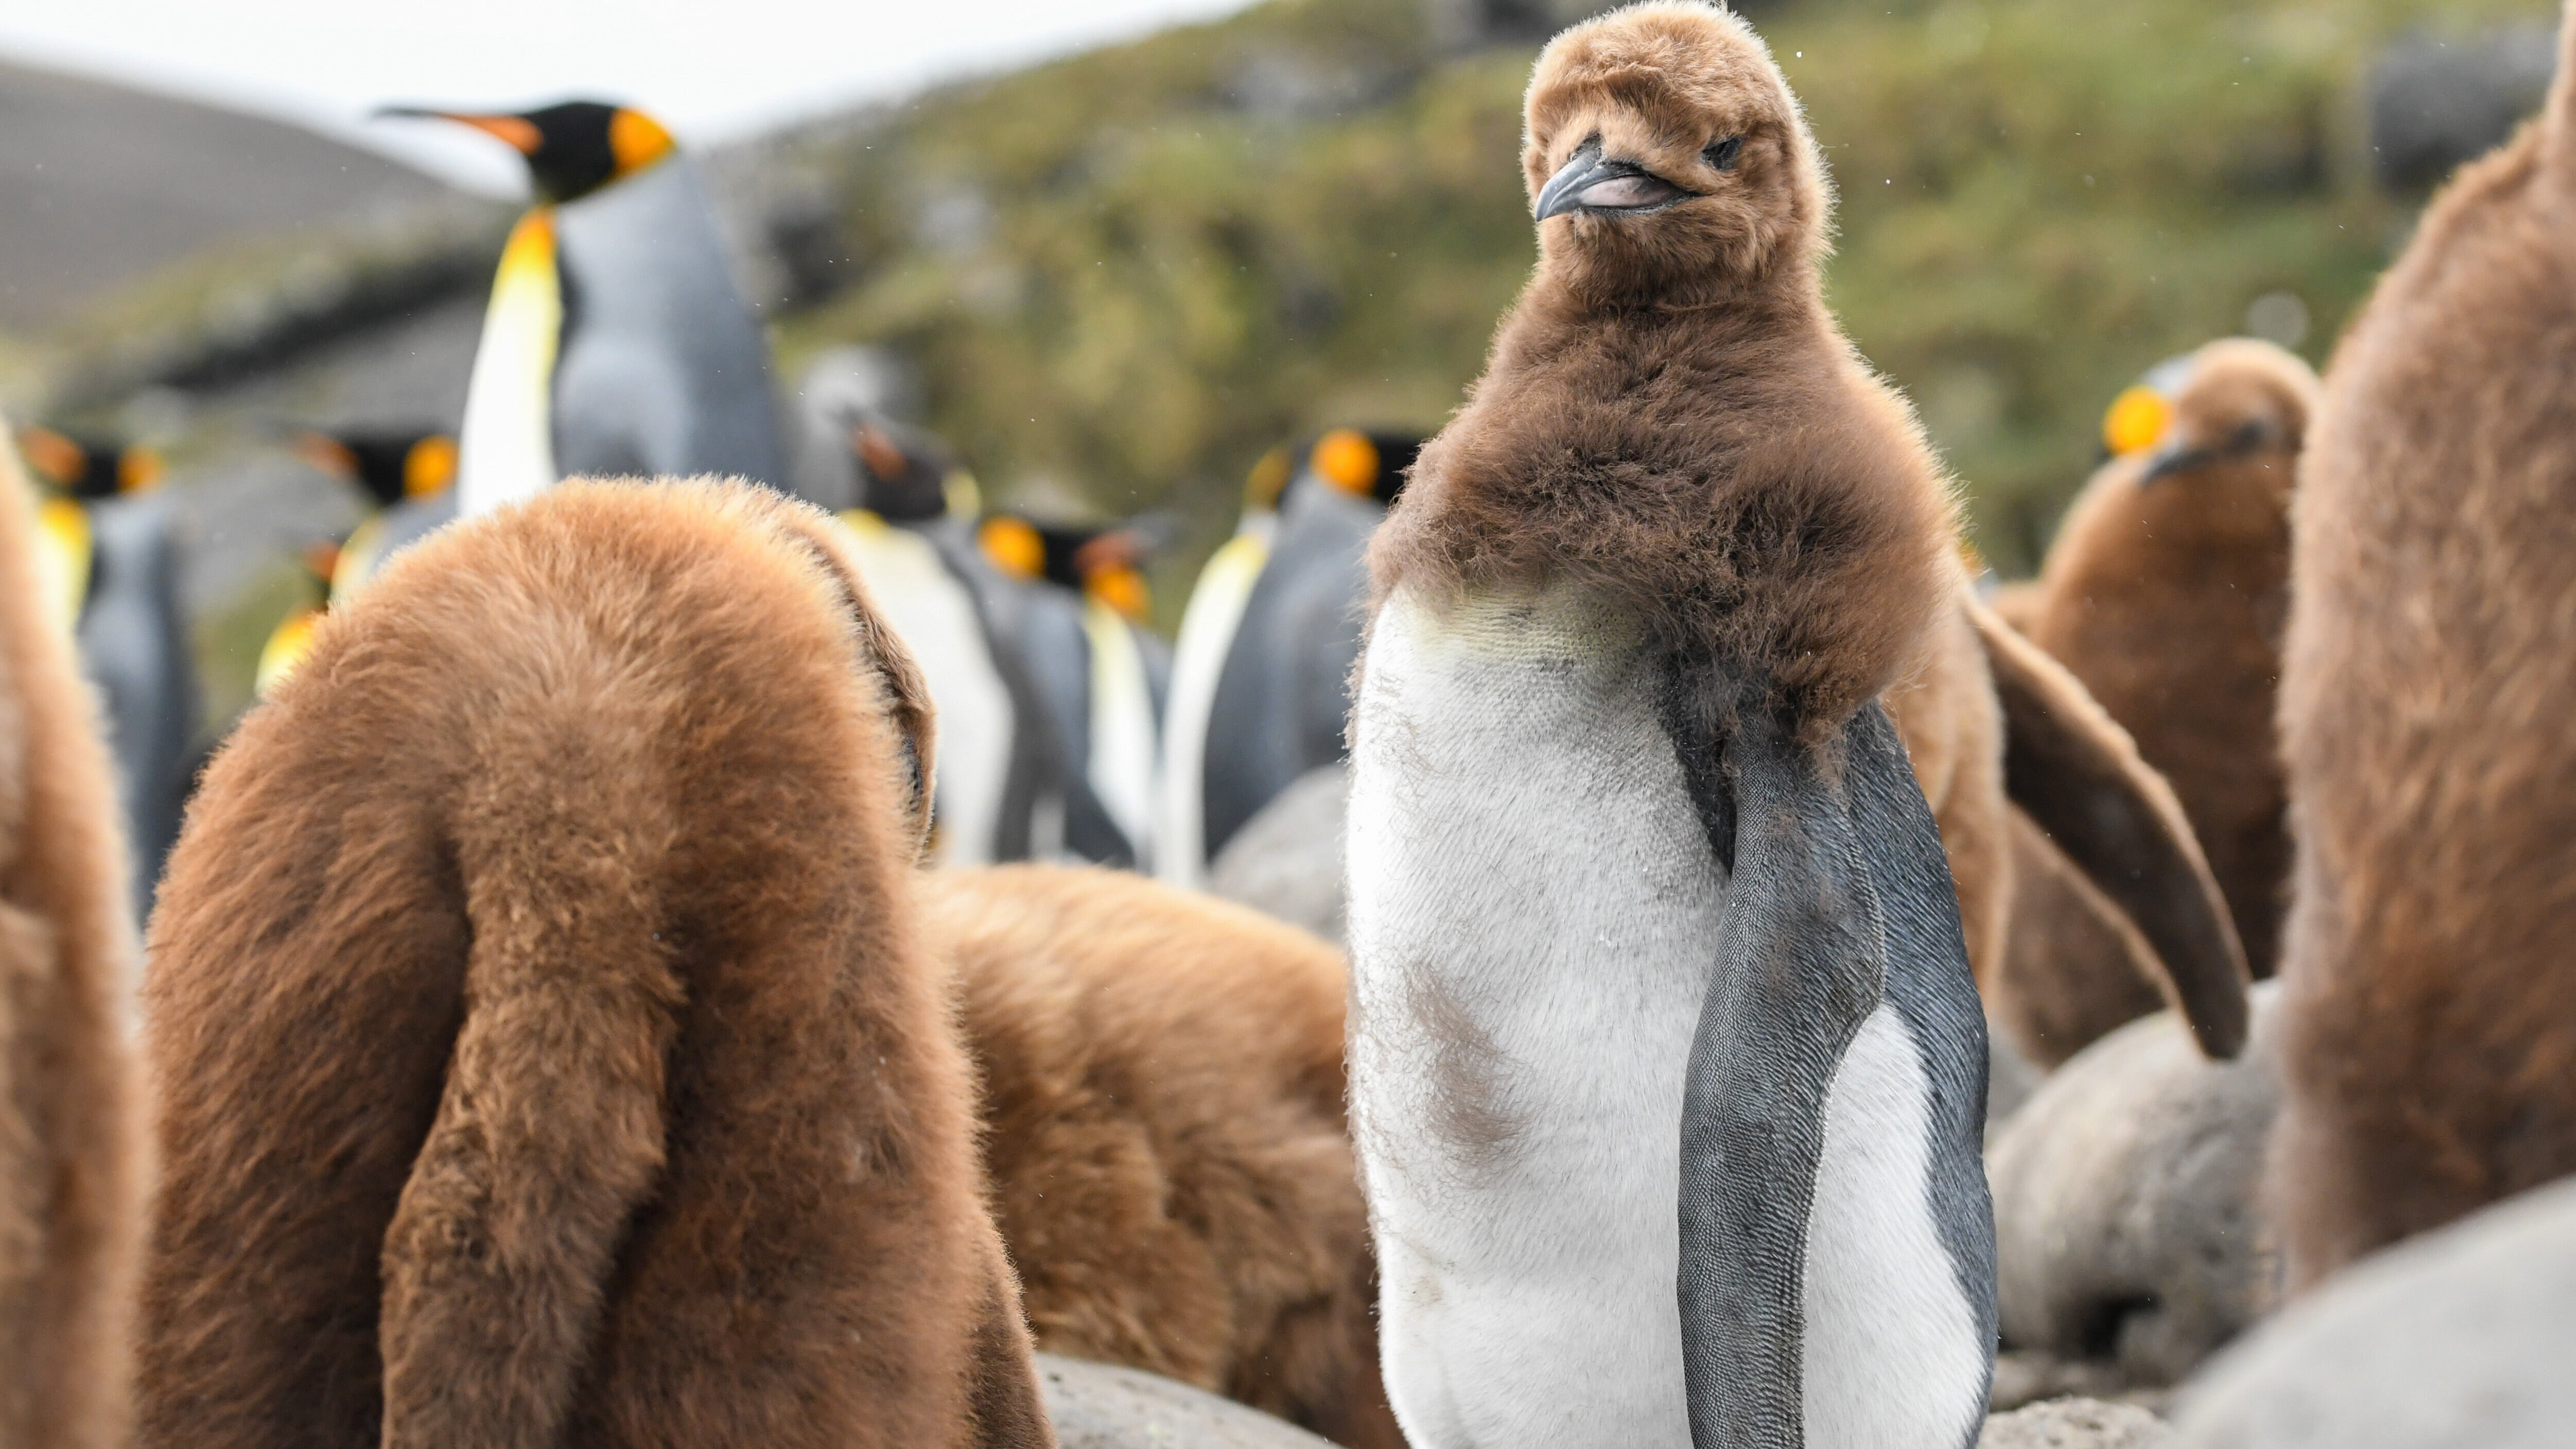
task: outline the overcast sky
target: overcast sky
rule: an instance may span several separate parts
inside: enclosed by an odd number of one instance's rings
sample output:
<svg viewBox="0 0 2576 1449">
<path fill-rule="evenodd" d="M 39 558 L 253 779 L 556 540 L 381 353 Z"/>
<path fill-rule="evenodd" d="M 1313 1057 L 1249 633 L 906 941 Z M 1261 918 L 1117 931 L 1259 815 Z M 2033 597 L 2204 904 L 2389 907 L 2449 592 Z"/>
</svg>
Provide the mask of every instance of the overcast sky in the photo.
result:
<svg viewBox="0 0 2576 1449">
<path fill-rule="evenodd" d="M 697 144 L 727 139 L 848 101 L 899 96 L 944 79 L 997 69 L 1242 8 L 1243 0 L 620 0 L 28 0 L 0 5 L 0 57 L 156 86 L 293 119 L 397 153 L 477 189 L 505 193 L 525 186 L 516 158 L 450 127 L 364 120 L 376 105 L 401 102 L 514 107 L 581 94 L 636 103 Z"/>
</svg>

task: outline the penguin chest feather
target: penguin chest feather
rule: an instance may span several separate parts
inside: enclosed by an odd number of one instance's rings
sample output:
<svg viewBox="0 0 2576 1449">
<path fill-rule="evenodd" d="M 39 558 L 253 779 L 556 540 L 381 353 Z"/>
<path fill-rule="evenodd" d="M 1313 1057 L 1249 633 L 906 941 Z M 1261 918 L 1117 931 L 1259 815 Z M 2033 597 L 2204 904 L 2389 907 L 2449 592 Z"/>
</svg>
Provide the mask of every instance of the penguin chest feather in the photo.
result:
<svg viewBox="0 0 2576 1449">
<path fill-rule="evenodd" d="M 1688 1445 L 1677 1309 L 1677 1180 L 1686 1069 L 1727 886 L 1657 713 L 1657 671 L 1639 630 L 1568 591 L 1470 602 L 1439 613 L 1400 589 L 1378 615 L 1356 710 L 1349 852 L 1353 954 L 1352 1102 L 1381 1249 L 1382 1328 L 1389 1389 L 1409 1435 L 1418 1445 Z"/>
<path fill-rule="evenodd" d="M 1378 614 L 1356 705 L 1349 849 L 1353 991 L 1350 1099 L 1380 1251 L 1386 1384 L 1409 1437 L 1419 1446 L 1691 1446 L 1679 1277 L 1683 1142 L 1695 1039 L 1723 952 L 1733 881 L 1697 808 L 1668 719 L 1669 665 L 1636 623 L 1561 584 L 1539 593 L 1475 595 L 1439 609 L 1400 586 Z M 1754 1027 L 1747 1058 L 1823 1056 L 1819 1070 L 1753 1070 L 1730 1111 L 1817 1144 L 1810 1165 L 1781 1181 L 1730 1183 L 1785 1254 L 1754 1243 L 1720 1269 L 1750 1302 L 1782 1304 L 1777 1361 L 1732 1375 L 1719 1392 L 1775 1406 L 1780 1446 L 1958 1446 L 1981 1419 L 1987 1329 L 1966 1280 L 1941 1167 L 1955 1086 L 1935 1058 L 1948 1049 L 1914 982 L 1900 978 L 1841 1035 L 1793 1024 Z M 1958 1386 L 1954 1394 L 1889 1391 L 1922 1383 Z"/>
</svg>

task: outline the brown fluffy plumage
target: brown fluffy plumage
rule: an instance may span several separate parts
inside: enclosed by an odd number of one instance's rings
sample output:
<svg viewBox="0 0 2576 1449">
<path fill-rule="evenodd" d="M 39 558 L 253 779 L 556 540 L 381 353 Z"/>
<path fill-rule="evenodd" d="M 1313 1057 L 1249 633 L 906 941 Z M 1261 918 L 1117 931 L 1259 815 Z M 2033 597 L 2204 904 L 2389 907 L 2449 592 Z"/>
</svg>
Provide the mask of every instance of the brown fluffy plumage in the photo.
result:
<svg viewBox="0 0 2576 1449">
<path fill-rule="evenodd" d="M 177 1446 L 766 1444 L 832 1447 L 1049 1444 L 1014 1286 L 980 1193 L 971 1074 L 914 920 L 915 784 L 930 764 L 919 677 L 875 617 L 823 515 L 743 485 L 571 483 L 533 503 L 453 528 L 409 551 L 320 629 L 301 667 L 211 765 L 161 895 L 146 1002 L 164 1164 L 146 1271 L 140 1366 L 142 1443 Z"/>
<path fill-rule="evenodd" d="M 2281 719 L 2298 853 L 2283 969 L 2286 1087 L 2269 1182 L 2293 1287 L 2309 1284 L 2359 1255 L 2576 1168 L 2576 675 L 2567 628 L 2576 615 L 2576 10 L 2570 10 L 2556 83 L 2541 119 L 2447 187 L 2338 348 L 2302 469 Z"/>
<path fill-rule="evenodd" d="M 925 883 L 925 929 L 953 966 L 961 1016 L 983 1079 L 994 1202 L 1041 1349 L 1156 1371 L 1274 1413 L 1355 1449 L 1403 1449 L 1377 1370 L 1372 1245 L 1343 1115 L 1346 966 L 1325 943 L 1251 912 L 1116 871 L 1017 866 L 933 875 Z"/>
<path fill-rule="evenodd" d="M 1439 601 L 1472 590 L 1571 580 L 1645 620 L 1663 646 L 1738 680 L 1761 681 L 1810 740 L 1829 736 L 1864 702 L 1883 693 L 1940 825 L 1980 982 L 1998 972 L 2011 887 L 2003 740 L 1982 637 L 1973 625 L 1949 488 L 1910 408 L 1850 347 L 1825 305 L 1819 276 L 1831 199 L 1811 135 L 1760 41 L 1731 16 L 1707 6 L 1657 3 L 1566 34 L 1544 56 L 1526 101 L 1525 177 L 1531 195 L 1590 141 L 1700 196 L 1647 219 L 1575 213 L 1541 222 L 1539 269 L 1502 327 L 1466 407 L 1422 453 L 1410 485 L 1371 547 L 1377 597 L 1404 583 Z M 2241 1028 L 2241 965 L 2225 953 L 2175 964 L 2179 978 L 2235 977 Z M 1722 172 L 1705 149 L 1721 136 L 1743 143 Z"/>
<path fill-rule="evenodd" d="M 42 589 L 34 496 L 0 425 L 0 1444 L 16 1449 L 112 1449 L 126 1440 L 129 1412 L 129 1325 L 141 1227 L 145 1159 L 135 1065 L 124 1028 L 136 961 L 114 797 L 94 701 L 80 677 L 70 637 Z"/>
<path fill-rule="evenodd" d="M 2199 349 L 2173 406 L 2173 421 L 2156 453 L 2116 459 L 2100 470 L 2070 511 L 2024 604 L 2023 632 L 2064 664 L 2134 739 L 2141 755 L 2171 783 L 2209 861 L 2257 977 L 2272 974 L 2291 851 L 2273 719 L 2289 567 L 2289 516 L 2295 467 L 2319 385 L 2305 362 L 2268 342 L 2230 338 Z"/>
</svg>

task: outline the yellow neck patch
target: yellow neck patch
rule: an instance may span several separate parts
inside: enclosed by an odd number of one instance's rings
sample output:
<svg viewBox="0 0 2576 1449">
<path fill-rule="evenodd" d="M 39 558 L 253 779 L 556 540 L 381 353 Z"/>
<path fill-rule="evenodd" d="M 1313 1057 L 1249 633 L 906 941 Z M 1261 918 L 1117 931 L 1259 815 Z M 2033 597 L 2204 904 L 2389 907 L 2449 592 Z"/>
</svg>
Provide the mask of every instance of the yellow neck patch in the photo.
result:
<svg viewBox="0 0 2576 1449">
<path fill-rule="evenodd" d="M 40 504 L 40 546 L 38 560 L 42 590 L 58 623 L 68 632 L 77 627 L 88 593 L 94 543 L 86 511 L 76 500 L 51 496 Z"/>
</svg>

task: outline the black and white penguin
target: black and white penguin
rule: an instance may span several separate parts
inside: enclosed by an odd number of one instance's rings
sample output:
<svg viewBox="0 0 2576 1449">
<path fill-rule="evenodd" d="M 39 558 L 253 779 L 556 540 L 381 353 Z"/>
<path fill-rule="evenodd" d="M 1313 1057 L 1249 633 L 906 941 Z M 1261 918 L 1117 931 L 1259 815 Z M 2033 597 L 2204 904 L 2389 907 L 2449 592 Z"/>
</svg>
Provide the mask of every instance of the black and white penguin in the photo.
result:
<svg viewBox="0 0 2576 1449">
<path fill-rule="evenodd" d="M 942 742 L 934 780 L 932 860 L 945 866 L 1056 857 L 1065 851 L 1069 816 L 1066 757 L 1031 662 L 1019 642 L 1027 592 L 977 547 L 973 521 L 981 510 L 977 484 L 935 436 L 885 419 L 863 415 L 841 420 L 856 483 L 856 506 L 839 514 L 872 596 L 919 663 L 937 710 Z"/>
<path fill-rule="evenodd" d="M 1023 587 L 1016 644 L 1053 724 L 1066 766 L 1064 850 L 1080 860 L 1150 868 L 1159 778 L 1162 707 L 1172 669 L 1169 648 L 1145 628 L 1151 596 L 1142 570 L 1156 543 L 1148 522 L 1096 527 L 1040 522 L 1012 513 L 993 513 L 977 524 L 976 540 L 986 559 Z"/>
<path fill-rule="evenodd" d="M 102 693 L 109 740 L 135 866 L 130 882 L 137 920 L 148 915 L 162 863 L 176 839 L 193 772 L 200 693 L 178 577 L 178 554 L 166 501 L 156 495 L 165 471 L 161 459 L 149 448 L 127 447 L 42 427 L 26 427 L 17 434 L 21 453 L 46 495 L 40 508 L 50 595 L 61 618 L 75 630 L 84 671 Z"/>
<path fill-rule="evenodd" d="M 568 476 L 738 476 L 784 488 L 789 478 L 771 387 L 765 334 L 734 281 L 704 181 L 665 128 L 641 111 L 592 101 L 572 101 L 512 115 L 397 108 L 387 115 L 443 118 L 477 128 L 515 148 L 527 162 L 536 199 L 505 242 L 468 391 L 454 492 L 426 503 L 400 505 L 388 515 L 382 552 L 351 557 L 364 567 L 459 513 L 469 516 L 536 494 Z"/>
<path fill-rule="evenodd" d="M 1882 699 L 1944 647 L 1965 587 L 1946 482 L 1907 406 L 1860 362 L 1824 304 L 1819 274 L 1829 203 L 1822 163 L 1785 81 L 1751 28 L 1713 5 L 1638 4 L 1566 31 L 1540 56 L 1528 97 L 1525 166 L 1542 256 L 1466 406 L 1424 453 L 1370 556 L 1378 594 L 1355 709 L 1349 838 L 1352 1116 L 1379 1250 L 1385 1382 L 1416 1449 L 1527 1446 L 1964 1449 L 1982 1427 L 1995 1342 L 1993 1223 L 1980 1155 L 1986 1038 L 1941 835 Z"/>
<path fill-rule="evenodd" d="M 302 559 L 310 587 L 309 596 L 279 622 L 263 648 L 255 674 L 255 694 L 265 699 L 296 665 L 333 597 L 355 588 L 389 552 L 427 532 L 423 522 L 452 515 L 451 491 L 457 471 L 458 447 L 452 433 L 432 430 L 380 430 L 337 432 L 306 430 L 294 436 L 294 450 L 305 462 L 358 490 L 366 502 L 366 516 L 345 538 L 309 545 Z"/>
<path fill-rule="evenodd" d="M 1360 622 L 1367 590 L 1366 543 L 1403 487 L 1422 440 L 1417 434 L 1339 428 L 1290 453 L 1268 454 L 1254 471 L 1240 528 L 1203 568 L 1184 613 L 1175 654 L 1166 724 L 1156 874 L 1175 884 L 1198 886 L 1215 856 L 1242 825 L 1302 774 L 1343 759 L 1350 670 L 1359 653 Z"/>
</svg>

